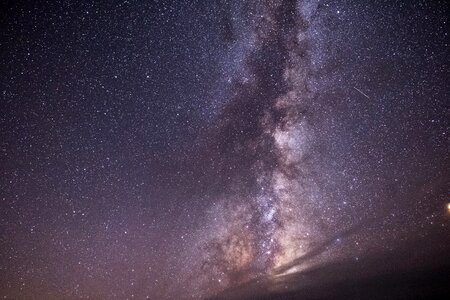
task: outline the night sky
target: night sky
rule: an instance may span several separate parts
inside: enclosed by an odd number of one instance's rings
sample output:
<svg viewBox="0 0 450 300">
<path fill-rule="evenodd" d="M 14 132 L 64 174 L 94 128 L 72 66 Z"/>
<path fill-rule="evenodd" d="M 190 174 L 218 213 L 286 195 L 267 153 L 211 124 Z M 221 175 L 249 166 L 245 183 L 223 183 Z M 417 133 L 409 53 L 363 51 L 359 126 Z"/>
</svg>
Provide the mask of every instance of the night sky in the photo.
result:
<svg viewBox="0 0 450 300">
<path fill-rule="evenodd" d="M 358 277 L 389 273 L 392 269 L 405 271 L 450 263 L 450 70 L 449 7 L 445 1 L 288 0 L 250 1 L 67 1 L 2 1 L 0 19 L 0 295 L 5 299 L 200 299 L 228 292 L 252 282 L 262 290 L 294 289 L 300 282 L 281 284 L 287 277 L 340 263 L 347 268 L 359 268 Z M 318 285 L 323 283 L 320 276 L 308 280 Z"/>
</svg>

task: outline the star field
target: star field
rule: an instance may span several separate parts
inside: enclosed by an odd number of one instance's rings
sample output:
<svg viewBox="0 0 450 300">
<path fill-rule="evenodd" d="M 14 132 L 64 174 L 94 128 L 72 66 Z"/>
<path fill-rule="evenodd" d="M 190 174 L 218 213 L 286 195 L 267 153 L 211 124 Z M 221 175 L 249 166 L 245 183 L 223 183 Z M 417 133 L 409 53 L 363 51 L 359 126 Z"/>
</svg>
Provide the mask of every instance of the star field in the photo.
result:
<svg viewBox="0 0 450 300">
<path fill-rule="evenodd" d="M 198 299 L 210 298 L 237 299 L 323 284 L 340 276 L 296 278 L 312 270 L 338 265 L 357 269 L 358 278 L 394 271 L 449 265 L 449 144 L 450 112 L 448 6 L 444 1 L 186 1 L 129 1 L 6 1 L 1 9 L 0 74 L 0 294 L 4 299 Z"/>
</svg>

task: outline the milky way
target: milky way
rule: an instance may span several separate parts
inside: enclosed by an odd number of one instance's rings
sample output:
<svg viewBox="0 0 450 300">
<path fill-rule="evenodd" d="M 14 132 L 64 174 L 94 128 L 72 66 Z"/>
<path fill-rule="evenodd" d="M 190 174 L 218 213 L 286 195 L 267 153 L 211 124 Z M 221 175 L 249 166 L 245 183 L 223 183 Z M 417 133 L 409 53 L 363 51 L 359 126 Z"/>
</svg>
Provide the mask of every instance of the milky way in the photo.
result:
<svg viewBox="0 0 450 300">
<path fill-rule="evenodd" d="M 304 295 L 336 296 L 337 290 L 325 287 L 372 277 L 387 278 L 393 274 L 448 266 L 449 228 L 449 70 L 448 6 L 438 1 L 294 1 L 273 0 L 267 1 L 141 1 L 9 3 L 2 11 L 0 177 L 0 295 L 7 299 L 207 299 L 266 299 L 299 291 Z"/>
<path fill-rule="evenodd" d="M 218 269 L 217 280 L 234 283 L 248 280 L 254 276 L 264 274 L 300 255 L 306 245 L 305 233 L 310 230 L 306 215 L 300 213 L 311 200 L 312 186 L 302 178 L 307 178 L 308 167 L 306 163 L 311 132 L 306 115 L 307 110 L 314 95 L 313 88 L 314 74 L 311 64 L 311 51 L 316 51 L 310 40 L 311 28 L 311 16 L 315 11 L 317 4 L 301 4 L 298 10 L 295 3 L 272 3 L 265 5 L 256 5 L 249 10 L 254 44 L 243 63 L 250 78 L 231 78 L 238 82 L 235 94 L 231 98 L 225 113 L 230 120 L 226 120 L 222 125 L 220 136 L 230 137 L 220 142 L 226 146 L 233 143 L 232 155 L 245 156 L 240 159 L 248 162 L 249 173 L 233 187 L 236 192 L 226 196 L 225 205 L 212 215 L 225 214 L 217 232 L 213 229 L 214 245 L 210 251 L 213 269 Z M 242 181 L 250 183 L 250 187 L 243 189 Z"/>
</svg>

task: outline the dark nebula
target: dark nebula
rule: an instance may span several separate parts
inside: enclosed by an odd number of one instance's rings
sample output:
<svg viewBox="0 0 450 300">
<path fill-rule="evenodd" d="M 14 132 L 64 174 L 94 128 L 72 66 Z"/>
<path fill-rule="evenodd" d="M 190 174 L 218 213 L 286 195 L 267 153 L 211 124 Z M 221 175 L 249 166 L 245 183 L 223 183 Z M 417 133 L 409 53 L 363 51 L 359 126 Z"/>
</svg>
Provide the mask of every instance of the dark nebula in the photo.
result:
<svg viewBox="0 0 450 300">
<path fill-rule="evenodd" d="M 366 299 L 446 297 L 449 292 L 450 242 L 450 91 L 449 6 L 443 1 L 321 1 L 317 0 L 221 1 L 124 1 L 5 1 L 1 8 L 0 205 L 0 296 L 7 299 Z"/>
</svg>

